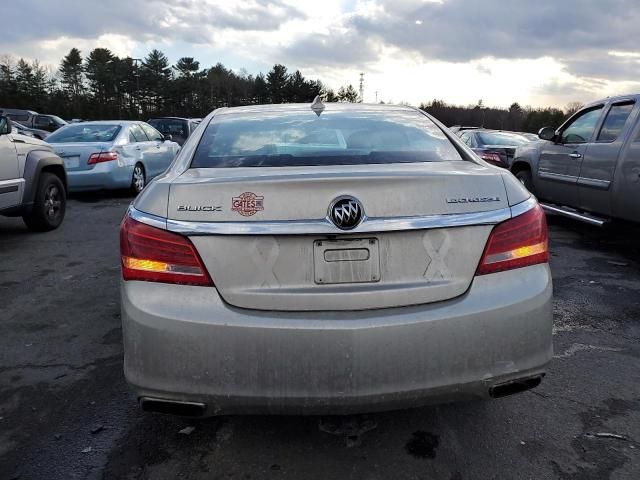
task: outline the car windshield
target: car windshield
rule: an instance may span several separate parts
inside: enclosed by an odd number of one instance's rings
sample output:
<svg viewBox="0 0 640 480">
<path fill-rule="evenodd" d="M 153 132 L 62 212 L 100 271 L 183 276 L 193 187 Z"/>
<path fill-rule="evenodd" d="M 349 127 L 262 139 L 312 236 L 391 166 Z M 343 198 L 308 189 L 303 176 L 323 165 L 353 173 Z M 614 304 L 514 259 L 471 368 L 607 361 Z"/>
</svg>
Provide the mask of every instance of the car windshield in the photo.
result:
<svg viewBox="0 0 640 480">
<path fill-rule="evenodd" d="M 53 119 L 56 124 L 63 125 L 69 123 L 59 117 L 54 115 L 49 115 L 50 118 Z"/>
<path fill-rule="evenodd" d="M 108 142 L 113 141 L 121 129 L 120 125 L 108 124 L 70 124 L 58 130 L 47 137 L 46 141 L 49 143 L 59 143 L 78 142 L 82 143 L 97 142 Z"/>
<path fill-rule="evenodd" d="M 349 111 L 325 112 L 318 116 L 313 111 L 298 111 L 227 114 L 214 117 L 206 129 L 194 155 L 191 168 L 231 167 L 344 165 L 392 163 L 454 161 L 462 160 L 461 156 L 439 127 L 427 117 L 417 112 L 396 110 L 378 111 L 355 110 Z"/>
<path fill-rule="evenodd" d="M 481 142 L 484 145 L 517 146 L 527 144 L 530 142 L 527 139 L 519 135 L 515 135 L 503 133 L 483 132 L 478 132 Z"/>
</svg>

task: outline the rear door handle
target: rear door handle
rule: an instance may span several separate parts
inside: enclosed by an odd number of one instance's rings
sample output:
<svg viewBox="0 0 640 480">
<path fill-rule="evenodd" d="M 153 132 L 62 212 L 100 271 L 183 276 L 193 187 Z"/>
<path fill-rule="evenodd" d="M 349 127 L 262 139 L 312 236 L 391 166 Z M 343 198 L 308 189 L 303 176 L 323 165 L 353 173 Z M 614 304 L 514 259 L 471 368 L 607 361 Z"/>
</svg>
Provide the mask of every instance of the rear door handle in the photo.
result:
<svg viewBox="0 0 640 480">
<path fill-rule="evenodd" d="M 574 152 L 570 154 L 569 153 L 569 157 L 577 159 L 582 158 L 582 154 L 581 154 L 577 152 Z"/>
</svg>

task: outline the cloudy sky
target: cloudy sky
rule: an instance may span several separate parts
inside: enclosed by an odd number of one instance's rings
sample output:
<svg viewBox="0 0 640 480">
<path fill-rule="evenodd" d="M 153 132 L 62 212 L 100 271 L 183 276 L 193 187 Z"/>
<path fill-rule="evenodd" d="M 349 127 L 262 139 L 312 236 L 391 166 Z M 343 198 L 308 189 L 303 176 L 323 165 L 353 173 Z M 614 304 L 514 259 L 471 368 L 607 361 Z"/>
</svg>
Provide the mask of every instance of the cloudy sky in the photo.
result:
<svg viewBox="0 0 640 480">
<path fill-rule="evenodd" d="M 485 105 L 506 106 L 515 101 L 525 105 L 561 107 L 572 101 L 584 102 L 613 94 L 640 91 L 640 1 L 632 0 L 209 0 L 21 0 L 4 5 L 0 35 L 0 53 L 39 60 L 43 63 L 57 66 L 61 57 L 73 46 L 87 53 L 96 46 L 107 47 L 120 56 L 143 57 L 152 47 L 164 51 L 173 63 L 181 56 L 194 56 L 204 67 L 220 62 L 235 70 L 245 69 L 249 74 L 267 70 L 275 63 L 283 63 L 291 70 L 300 69 L 305 76 L 320 79 L 334 89 L 350 82 L 357 88 L 360 71 L 365 73 L 365 102 L 379 100 L 417 104 L 435 98 L 458 104 L 473 104 L 482 98 Z"/>
</svg>

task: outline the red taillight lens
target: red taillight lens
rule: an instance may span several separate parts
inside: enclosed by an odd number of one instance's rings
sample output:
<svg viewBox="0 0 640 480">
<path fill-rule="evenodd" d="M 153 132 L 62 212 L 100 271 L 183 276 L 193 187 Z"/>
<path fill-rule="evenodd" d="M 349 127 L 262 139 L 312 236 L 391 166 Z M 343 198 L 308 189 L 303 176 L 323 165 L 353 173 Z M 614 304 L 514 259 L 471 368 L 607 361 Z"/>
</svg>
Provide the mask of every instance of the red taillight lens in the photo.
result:
<svg viewBox="0 0 640 480">
<path fill-rule="evenodd" d="M 548 235 L 545 214 L 540 206 L 536 204 L 536 207 L 516 217 L 497 225 L 493 230 L 490 235 L 477 271 L 475 275 L 482 275 L 548 262 Z"/>
<path fill-rule="evenodd" d="M 87 164 L 91 165 L 99 163 L 107 162 L 117 160 L 118 156 L 117 152 L 101 152 L 97 153 L 93 153 L 89 156 Z"/>
<path fill-rule="evenodd" d="M 126 216 L 120 227 L 120 242 L 122 273 L 124 280 L 138 280 L 179 284 L 210 286 L 214 285 L 208 273 L 190 240 L 186 237 L 138 222 Z"/>
<path fill-rule="evenodd" d="M 481 158 L 489 163 L 499 166 L 503 164 L 503 163 L 499 154 L 498 153 L 488 152 L 487 152 L 479 154 Z"/>
</svg>

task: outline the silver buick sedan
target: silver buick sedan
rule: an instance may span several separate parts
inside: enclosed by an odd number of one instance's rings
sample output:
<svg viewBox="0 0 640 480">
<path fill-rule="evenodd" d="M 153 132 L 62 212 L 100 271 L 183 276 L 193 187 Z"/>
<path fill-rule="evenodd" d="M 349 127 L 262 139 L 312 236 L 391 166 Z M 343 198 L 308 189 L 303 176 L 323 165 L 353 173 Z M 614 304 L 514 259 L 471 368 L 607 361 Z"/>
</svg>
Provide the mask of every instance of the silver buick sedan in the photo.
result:
<svg viewBox="0 0 640 480">
<path fill-rule="evenodd" d="M 422 111 L 403 106 L 323 103 L 318 99 L 312 104 L 274 105 L 216 109 L 186 142 L 175 162 L 134 201 L 121 225 L 121 294 L 126 376 L 144 410 L 191 416 L 243 413 L 349 413 L 401 408 L 453 400 L 504 396 L 538 386 L 552 355 L 552 292 L 545 217 L 536 201 L 509 172 L 483 162 L 443 125 Z"/>
</svg>

